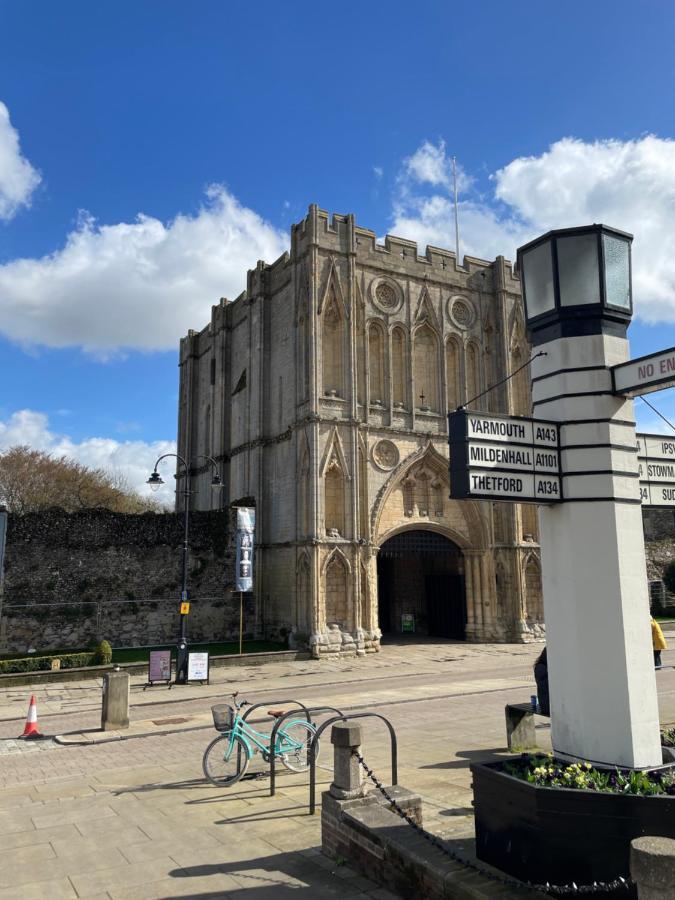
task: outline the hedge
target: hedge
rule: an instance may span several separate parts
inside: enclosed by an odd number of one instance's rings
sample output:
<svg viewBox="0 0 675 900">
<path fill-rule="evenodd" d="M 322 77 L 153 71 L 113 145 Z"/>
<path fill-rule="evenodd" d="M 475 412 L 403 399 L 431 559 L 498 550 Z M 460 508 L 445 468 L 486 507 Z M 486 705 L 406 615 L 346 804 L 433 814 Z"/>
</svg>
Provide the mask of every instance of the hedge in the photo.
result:
<svg viewBox="0 0 675 900">
<path fill-rule="evenodd" d="M 67 669 L 104 664 L 110 664 L 112 657 L 112 651 L 110 645 L 107 641 L 102 641 L 95 650 L 77 653 L 54 654 L 43 656 L 31 656 L 23 658 L 0 660 L 0 674 L 23 673 L 37 671 L 50 671 L 52 660 L 57 659 L 61 661 L 60 669 Z"/>
</svg>

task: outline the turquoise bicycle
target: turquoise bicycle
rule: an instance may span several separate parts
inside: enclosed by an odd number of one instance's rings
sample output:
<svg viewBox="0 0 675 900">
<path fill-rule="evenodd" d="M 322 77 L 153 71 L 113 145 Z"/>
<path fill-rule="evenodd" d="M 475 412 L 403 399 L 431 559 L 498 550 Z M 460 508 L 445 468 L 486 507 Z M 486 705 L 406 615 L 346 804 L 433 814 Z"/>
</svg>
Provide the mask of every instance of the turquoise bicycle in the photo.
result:
<svg viewBox="0 0 675 900">
<path fill-rule="evenodd" d="M 249 703 L 245 700 L 237 702 L 238 691 L 232 695 L 234 707 L 227 704 L 220 704 L 212 707 L 214 726 L 221 734 L 213 740 L 205 750 L 203 758 L 203 770 L 206 777 L 212 784 L 221 787 L 233 785 L 245 775 L 252 757 L 259 751 L 266 763 L 270 758 L 270 735 L 258 731 L 250 726 L 240 714 L 240 710 Z M 309 749 L 316 732 L 315 726 L 304 718 L 288 720 L 277 732 L 275 741 L 274 754 L 290 772 L 305 772 L 309 767 Z M 277 720 L 286 713 L 282 710 L 268 710 L 268 714 Z M 319 746 L 317 741 L 315 756 L 318 760 Z"/>
</svg>

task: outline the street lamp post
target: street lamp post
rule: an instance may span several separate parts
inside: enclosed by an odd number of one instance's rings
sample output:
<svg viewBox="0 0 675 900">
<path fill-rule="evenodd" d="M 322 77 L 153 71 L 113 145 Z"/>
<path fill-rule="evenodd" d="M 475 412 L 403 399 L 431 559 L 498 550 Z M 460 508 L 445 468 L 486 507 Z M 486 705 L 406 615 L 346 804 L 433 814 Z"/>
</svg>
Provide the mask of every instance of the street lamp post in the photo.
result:
<svg viewBox="0 0 675 900">
<path fill-rule="evenodd" d="M 189 524 L 190 470 L 185 458 L 177 454 L 168 453 L 159 457 L 147 482 L 153 491 L 157 491 L 164 482 L 157 470 L 159 464 L 164 458 L 172 457 L 178 460 L 184 471 L 185 484 L 182 492 L 184 496 L 184 513 L 182 555 L 181 604 L 188 601 L 188 586 Z M 180 684 L 186 684 L 188 669 L 187 613 L 181 606 L 180 619 L 180 631 L 177 649 L 175 683 Z M 214 471 L 211 487 L 222 487 L 222 482 L 215 459 L 206 455 L 200 455 L 197 459 L 205 459 L 210 463 Z M 180 477 L 178 471 L 174 478 Z"/>
</svg>

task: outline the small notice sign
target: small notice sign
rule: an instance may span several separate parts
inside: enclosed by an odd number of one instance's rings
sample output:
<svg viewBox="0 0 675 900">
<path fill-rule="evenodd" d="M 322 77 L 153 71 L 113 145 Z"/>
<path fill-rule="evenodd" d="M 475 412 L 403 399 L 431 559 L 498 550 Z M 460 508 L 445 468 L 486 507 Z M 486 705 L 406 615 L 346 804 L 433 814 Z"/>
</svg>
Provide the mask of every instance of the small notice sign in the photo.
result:
<svg viewBox="0 0 675 900">
<path fill-rule="evenodd" d="M 150 685 L 161 682 L 171 683 L 171 650 L 157 650 L 155 651 L 150 651 L 149 658 L 149 667 L 148 680 L 147 684 Z"/>
<path fill-rule="evenodd" d="M 209 656 L 208 652 L 190 652 L 188 655 L 188 670 L 187 681 L 199 681 L 208 683 L 209 679 Z"/>
<path fill-rule="evenodd" d="M 189 614 L 190 610 L 190 603 L 188 602 L 181 602 L 180 609 L 180 613 L 181 615 L 185 615 Z"/>
<path fill-rule="evenodd" d="M 415 633 L 415 618 L 413 614 L 402 614 L 401 619 L 401 631 L 404 633 Z"/>
</svg>

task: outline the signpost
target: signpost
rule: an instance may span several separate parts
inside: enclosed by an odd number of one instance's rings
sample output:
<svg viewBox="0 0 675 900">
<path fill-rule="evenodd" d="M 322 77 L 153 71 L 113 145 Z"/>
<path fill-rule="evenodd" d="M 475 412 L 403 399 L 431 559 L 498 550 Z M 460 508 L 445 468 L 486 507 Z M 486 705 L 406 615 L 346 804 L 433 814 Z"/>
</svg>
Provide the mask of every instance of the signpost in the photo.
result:
<svg viewBox="0 0 675 900">
<path fill-rule="evenodd" d="M 485 499 L 510 502 L 550 504 L 563 501 L 560 472 L 559 427 L 555 422 L 518 417 L 498 415 L 461 409 L 449 414 L 450 467 L 451 496 L 458 499 Z"/>
<path fill-rule="evenodd" d="M 613 389 L 614 393 L 629 397 L 633 397 L 664 389 L 675 385 L 675 347 L 660 352 L 642 357 L 611 367 Z"/>
<path fill-rule="evenodd" d="M 640 497 L 643 507 L 675 507 L 675 439 L 664 435 L 652 434 L 637 434 L 637 450 L 639 475 Z"/>
</svg>

